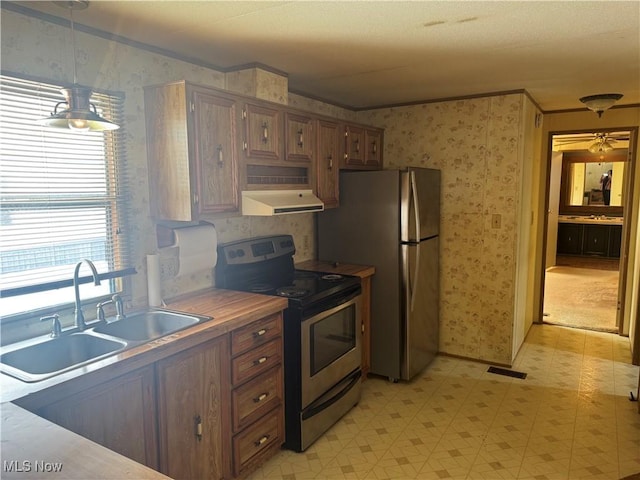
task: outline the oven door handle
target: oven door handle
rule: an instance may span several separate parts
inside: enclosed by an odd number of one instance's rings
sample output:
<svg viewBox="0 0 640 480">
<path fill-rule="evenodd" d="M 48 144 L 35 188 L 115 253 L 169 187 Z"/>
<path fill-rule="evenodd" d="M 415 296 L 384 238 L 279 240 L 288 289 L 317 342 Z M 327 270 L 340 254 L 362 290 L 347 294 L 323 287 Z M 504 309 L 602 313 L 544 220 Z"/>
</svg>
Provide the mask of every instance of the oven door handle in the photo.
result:
<svg viewBox="0 0 640 480">
<path fill-rule="evenodd" d="M 349 383 L 336 394 L 332 394 L 334 390 L 338 388 L 342 384 L 339 384 L 312 403 L 302 413 L 302 420 L 305 420 L 315 415 L 328 408 L 347 394 L 360 379 L 362 374 L 360 369 L 353 373 L 348 377 L 344 379 L 341 383 L 347 382 Z M 327 396 L 331 397 L 327 400 L 323 401 Z"/>
</svg>

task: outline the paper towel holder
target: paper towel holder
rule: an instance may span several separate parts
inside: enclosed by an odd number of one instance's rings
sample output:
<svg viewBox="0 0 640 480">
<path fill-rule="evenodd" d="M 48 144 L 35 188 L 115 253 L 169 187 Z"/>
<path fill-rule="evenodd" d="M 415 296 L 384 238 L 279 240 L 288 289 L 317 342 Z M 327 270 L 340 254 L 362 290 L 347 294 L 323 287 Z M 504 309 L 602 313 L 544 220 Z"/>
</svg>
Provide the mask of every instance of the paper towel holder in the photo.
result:
<svg viewBox="0 0 640 480">
<path fill-rule="evenodd" d="M 215 227 L 214 223 L 203 221 L 198 222 L 190 222 L 180 225 L 174 225 L 156 224 L 156 230 L 157 248 L 166 248 L 175 245 L 176 240 L 175 235 L 175 230 L 177 229 L 193 227 L 201 225 L 211 225 Z"/>
</svg>

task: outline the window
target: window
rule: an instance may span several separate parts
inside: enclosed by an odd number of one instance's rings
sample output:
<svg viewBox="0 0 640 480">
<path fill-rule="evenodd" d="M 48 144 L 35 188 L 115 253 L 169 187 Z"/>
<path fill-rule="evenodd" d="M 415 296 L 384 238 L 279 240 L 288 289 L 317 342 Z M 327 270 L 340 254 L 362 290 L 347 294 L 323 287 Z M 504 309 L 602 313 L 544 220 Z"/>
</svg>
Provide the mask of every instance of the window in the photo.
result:
<svg viewBox="0 0 640 480">
<path fill-rule="evenodd" d="M 71 282 L 76 264 L 83 259 L 91 259 L 104 280 L 100 286 L 88 285 L 82 287 L 82 300 L 96 298 L 122 290 L 122 274 L 131 273 L 126 231 L 127 220 L 126 201 L 127 186 L 123 129 L 107 132 L 78 133 L 69 130 L 41 127 L 35 120 L 48 116 L 63 99 L 59 91 L 60 86 L 27 80 L 2 74 L 0 81 L 0 316 L 4 317 L 73 303 L 74 297 Z M 123 96 L 94 93 L 91 99 L 102 116 L 121 125 L 123 120 Z M 80 271 L 80 277 L 89 277 L 90 271 L 84 264 Z"/>
</svg>

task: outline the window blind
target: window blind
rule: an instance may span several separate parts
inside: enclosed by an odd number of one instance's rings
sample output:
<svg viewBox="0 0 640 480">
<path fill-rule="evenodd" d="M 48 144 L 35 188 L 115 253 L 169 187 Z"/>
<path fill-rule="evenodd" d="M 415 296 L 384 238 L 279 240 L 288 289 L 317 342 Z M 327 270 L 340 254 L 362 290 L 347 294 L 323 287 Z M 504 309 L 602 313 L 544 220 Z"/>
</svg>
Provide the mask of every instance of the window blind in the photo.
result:
<svg viewBox="0 0 640 480">
<path fill-rule="evenodd" d="M 92 289 L 90 296 L 100 296 L 121 290 L 121 282 L 115 272 L 126 270 L 130 266 L 127 200 L 128 187 L 123 122 L 123 96 L 93 92 L 91 100 L 101 116 L 120 125 L 121 129 L 105 132 L 77 132 L 40 126 L 35 120 L 51 115 L 57 103 L 64 100 L 59 90 L 60 86 L 23 79 L 3 73 L 0 77 L 0 293 L 0 316 L 74 301 L 72 289 L 51 290 L 70 283 L 76 263 L 86 258 L 92 260 L 100 273 L 111 279 Z M 89 270 L 85 265 L 81 270 L 86 276 Z"/>
</svg>

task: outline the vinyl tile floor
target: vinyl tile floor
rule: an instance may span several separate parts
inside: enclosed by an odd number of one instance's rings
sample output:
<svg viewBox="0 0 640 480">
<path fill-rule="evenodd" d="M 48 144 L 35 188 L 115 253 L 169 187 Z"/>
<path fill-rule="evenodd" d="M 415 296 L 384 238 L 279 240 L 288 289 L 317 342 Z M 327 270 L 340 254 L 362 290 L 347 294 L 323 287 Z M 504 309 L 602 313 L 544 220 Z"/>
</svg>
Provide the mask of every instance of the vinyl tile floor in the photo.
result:
<svg viewBox="0 0 640 480">
<path fill-rule="evenodd" d="M 271 479 L 293 480 L 314 479 L 537 479 L 617 479 L 640 472 L 640 416 L 637 402 L 630 401 L 630 392 L 637 396 L 639 369 L 630 363 L 629 339 L 614 334 L 548 325 L 533 325 L 511 369 L 527 373 L 525 380 L 489 373 L 486 364 L 439 355 L 424 372 L 411 382 L 393 383 L 375 376 L 364 382 L 361 401 L 303 454 L 283 450 L 250 476 L 250 480 Z"/>
</svg>

